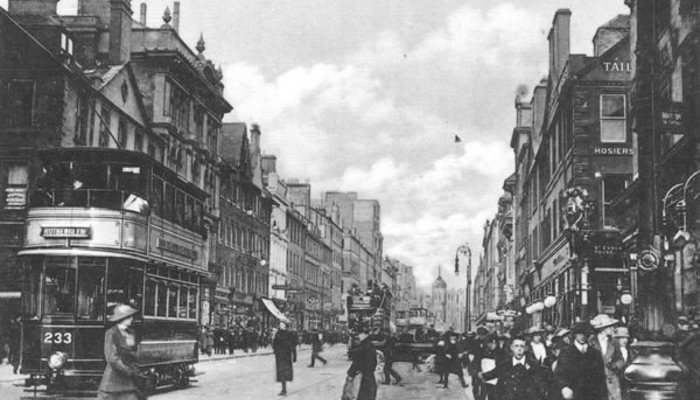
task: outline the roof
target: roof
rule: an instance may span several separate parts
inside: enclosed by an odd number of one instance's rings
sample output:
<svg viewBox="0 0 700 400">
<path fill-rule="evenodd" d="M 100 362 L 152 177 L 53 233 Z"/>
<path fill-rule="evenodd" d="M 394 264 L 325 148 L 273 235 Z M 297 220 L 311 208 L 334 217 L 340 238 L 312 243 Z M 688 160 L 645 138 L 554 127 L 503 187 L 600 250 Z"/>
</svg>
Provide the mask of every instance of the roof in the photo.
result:
<svg viewBox="0 0 700 400">
<path fill-rule="evenodd" d="M 236 122 L 232 123 L 224 123 L 222 127 L 221 155 L 224 160 L 234 165 L 238 165 L 241 160 L 243 146 L 245 141 L 247 141 L 247 127 L 245 123 L 241 122 Z"/>
<path fill-rule="evenodd" d="M 598 29 L 630 29 L 630 14 L 620 14 L 615 17 L 599 27 Z"/>
<path fill-rule="evenodd" d="M 435 287 L 446 288 L 447 286 L 446 282 L 443 279 L 439 274 L 432 286 L 435 288 Z"/>
<path fill-rule="evenodd" d="M 93 70 L 85 70 L 84 72 L 86 76 L 92 79 L 95 79 L 93 85 L 97 90 L 102 90 L 112 79 L 118 75 L 121 70 L 125 67 L 125 64 L 121 65 L 110 66 L 107 68 L 101 68 Z M 99 82 L 96 82 L 96 79 L 99 79 Z"/>
</svg>

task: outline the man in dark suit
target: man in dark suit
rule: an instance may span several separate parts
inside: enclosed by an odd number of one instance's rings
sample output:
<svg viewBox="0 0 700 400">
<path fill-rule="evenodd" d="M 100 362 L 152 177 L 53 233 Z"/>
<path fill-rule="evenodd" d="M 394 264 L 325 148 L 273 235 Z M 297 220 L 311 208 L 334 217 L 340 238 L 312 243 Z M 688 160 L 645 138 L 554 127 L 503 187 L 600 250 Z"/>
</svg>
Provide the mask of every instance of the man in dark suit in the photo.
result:
<svg viewBox="0 0 700 400">
<path fill-rule="evenodd" d="M 376 351 L 369 338 L 369 331 L 365 328 L 360 328 L 357 334 L 359 340 L 359 344 L 349 352 L 352 363 L 346 374 L 352 379 L 358 374 L 362 374 L 361 380 L 356 400 L 376 400 L 377 386 L 374 373 L 377 363 L 377 356 Z"/>
<path fill-rule="evenodd" d="M 312 348 L 311 361 L 308 367 L 313 368 L 315 365 L 315 360 L 317 359 L 321 361 L 325 365 L 327 364 L 327 360 L 323 359 L 320 355 L 323 349 L 322 334 L 321 332 L 313 332 L 311 339 Z"/>
<path fill-rule="evenodd" d="M 384 369 L 385 381 L 382 383 L 386 385 L 391 385 L 391 377 L 393 376 L 396 381 L 396 385 L 400 385 L 402 379 L 400 375 L 393 369 L 394 351 L 395 344 L 397 339 L 392 335 L 390 331 L 386 330 L 384 332 L 384 343 L 382 347 L 383 352 L 384 356 Z"/>
<path fill-rule="evenodd" d="M 526 342 L 524 338 L 520 337 L 515 337 L 512 341 L 510 346 L 512 357 L 502 358 L 500 363 L 497 364 L 495 369 L 485 373 L 479 372 L 480 379 L 487 381 L 497 379 L 495 391 L 495 397 L 499 400 L 539 400 L 544 398 L 545 394 L 542 377 L 542 370 L 537 362 L 525 356 L 526 350 Z"/>
<path fill-rule="evenodd" d="M 498 335 L 495 333 L 490 333 L 485 338 L 485 346 L 481 355 L 480 364 L 475 367 L 478 368 L 477 374 L 478 372 L 485 373 L 490 372 L 506 358 L 505 351 L 499 348 L 497 343 Z M 496 381 L 489 380 L 482 383 L 480 383 L 480 398 L 495 399 L 496 389 Z"/>
<path fill-rule="evenodd" d="M 607 400 L 607 390 L 603 359 L 601 353 L 588 344 L 588 338 L 593 332 L 589 322 L 579 322 L 573 327 L 572 332 L 575 338 L 574 343 L 568 346 L 561 351 L 554 374 L 554 390 L 558 390 L 563 400 Z"/>
</svg>

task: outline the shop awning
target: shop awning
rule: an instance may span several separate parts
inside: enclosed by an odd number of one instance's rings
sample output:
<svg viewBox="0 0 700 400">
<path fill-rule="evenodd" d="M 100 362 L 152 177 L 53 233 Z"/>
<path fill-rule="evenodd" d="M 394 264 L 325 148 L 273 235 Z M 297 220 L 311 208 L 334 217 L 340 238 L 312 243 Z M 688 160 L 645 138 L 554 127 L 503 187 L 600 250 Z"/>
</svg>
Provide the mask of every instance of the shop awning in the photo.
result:
<svg viewBox="0 0 700 400">
<path fill-rule="evenodd" d="M 263 303 L 273 316 L 282 321 L 286 323 L 290 323 L 291 322 L 277 307 L 270 299 L 262 298 L 264 299 L 261 299 Z"/>
<path fill-rule="evenodd" d="M 0 292 L 0 299 L 17 299 L 21 298 L 21 292 L 17 291 L 7 291 L 5 292 Z"/>
</svg>

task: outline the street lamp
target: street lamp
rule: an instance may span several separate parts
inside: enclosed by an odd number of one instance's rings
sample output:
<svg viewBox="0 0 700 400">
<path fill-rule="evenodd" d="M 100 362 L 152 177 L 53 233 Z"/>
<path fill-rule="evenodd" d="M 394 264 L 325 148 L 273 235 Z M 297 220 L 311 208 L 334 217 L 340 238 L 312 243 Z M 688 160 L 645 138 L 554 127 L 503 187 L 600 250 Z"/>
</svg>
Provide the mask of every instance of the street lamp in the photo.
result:
<svg viewBox="0 0 700 400">
<path fill-rule="evenodd" d="M 471 251 L 469 246 L 465 243 L 457 248 L 455 256 L 455 274 L 459 276 L 460 269 L 460 265 L 464 266 L 466 278 L 465 306 L 464 325 L 464 331 L 470 331 L 471 315 L 470 305 L 471 281 Z"/>
</svg>

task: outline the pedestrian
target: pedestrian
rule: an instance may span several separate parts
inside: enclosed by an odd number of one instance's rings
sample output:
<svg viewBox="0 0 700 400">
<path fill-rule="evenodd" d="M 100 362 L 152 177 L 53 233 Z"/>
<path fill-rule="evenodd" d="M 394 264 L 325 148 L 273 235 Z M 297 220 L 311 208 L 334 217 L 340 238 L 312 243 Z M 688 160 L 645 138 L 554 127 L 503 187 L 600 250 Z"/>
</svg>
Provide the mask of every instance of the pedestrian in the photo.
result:
<svg viewBox="0 0 700 400">
<path fill-rule="evenodd" d="M 549 351 L 547 347 L 543 341 L 543 335 L 544 331 L 540 328 L 535 326 L 530 328 L 527 332 L 531 338 L 530 342 L 528 343 L 528 347 L 527 351 L 529 356 L 536 360 L 541 366 L 544 361 L 549 355 Z"/>
<path fill-rule="evenodd" d="M 280 396 L 286 396 L 287 392 L 287 382 L 293 381 L 293 363 L 296 362 L 296 342 L 294 337 L 291 333 L 287 331 L 287 323 L 281 320 L 279 324 L 279 329 L 274 336 L 272 345 L 275 356 L 276 368 L 276 380 L 281 383 L 281 389 Z"/>
<path fill-rule="evenodd" d="M 494 333 L 490 333 L 484 339 L 485 343 L 485 347 L 482 354 L 480 364 L 476 367 L 478 368 L 477 375 L 479 373 L 484 374 L 493 371 L 505 358 L 505 354 L 498 346 L 498 335 Z M 495 400 L 497 379 L 492 379 L 477 383 L 480 385 L 479 392 L 481 399 Z"/>
<path fill-rule="evenodd" d="M 613 336 L 616 343 L 615 350 L 610 363 L 610 367 L 615 373 L 620 383 L 621 399 L 626 400 L 629 398 L 627 391 L 627 382 L 624 376 L 624 372 L 628 366 L 632 364 L 632 355 L 629 346 L 630 336 L 628 327 L 620 326 L 615 329 Z"/>
<path fill-rule="evenodd" d="M 385 379 L 383 384 L 387 385 L 391 385 L 391 377 L 394 377 L 396 386 L 400 386 L 402 378 L 393 368 L 394 351 L 395 349 L 396 337 L 387 330 L 385 330 L 384 335 L 384 344 L 382 349 L 384 356 L 384 368 L 383 370 Z"/>
<path fill-rule="evenodd" d="M 133 320 L 133 316 L 139 311 L 125 304 L 120 304 L 115 307 L 112 315 L 107 319 L 115 324 L 105 332 L 104 351 L 106 366 L 98 391 L 98 400 L 142 400 L 146 397 L 139 385 L 139 379 L 145 379 L 144 375 L 138 369 L 136 353 L 138 345 L 131 327 Z"/>
<path fill-rule="evenodd" d="M 554 374 L 557 368 L 560 354 L 563 349 L 568 346 L 561 337 L 553 335 L 549 355 L 543 362 L 543 367 L 545 368 L 543 376 L 544 389 L 547 393 L 546 398 L 550 400 L 561 400 L 561 395 L 558 391 L 554 389 Z"/>
<path fill-rule="evenodd" d="M 607 400 L 622 400 L 621 387 L 619 377 L 612 363 L 615 351 L 616 345 L 612 336 L 615 330 L 615 326 L 619 321 L 605 314 L 599 314 L 591 320 L 591 324 L 596 333 L 590 340 L 589 344 L 601 353 L 605 367 L 606 384 L 608 393 Z"/>
<path fill-rule="evenodd" d="M 520 336 L 515 336 L 511 342 L 510 348 L 511 352 L 511 356 L 503 360 L 497 364 L 495 369 L 486 373 L 479 373 L 479 378 L 486 381 L 497 379 L 495 391 L 495 398 L 499 400 L 539 400 L 544 398 L 544 394 L 542 376 L 542 370 L 537 361 L 526 356 L 526 340 Z"/>
<path fill-rule="evenodd" d="M 588 339 L 593 331 L 589 322 L 582 321 L 573 326 L 572 333 L 574 337 L 574 342 L 563 349 L 560 353 L 554 375 L 554 389 L 560 393 L 563 400 L 607 400 L 607 388 L 603 360 L 599 351 L 589 346 Z"/>
<path fill-rule="evenodd" d="M 443 371 L 444 383 L 443 388 L 448 388 L 449 375 L 454 374 L 458 376 L 462 387 L 466 388 L 468 385 L 464 378 L 461 361 L 462 353 L 457 343 L 457 334 L 453 334 L 449 337 L 449 341 L 446 345 L 445 352 L 445 357 L 447 358 L 445 371 Z"/>
<path fill-rule="evenodd" d="M 440 340 L 435 344 L 434 372 L 439 373 L 440 378 L 437 384 L 444 384 L 446 380 L 445 373 L 448 367 L 448 359 L 446 356 L 446 345 L 445 340 Z"/>
<path fill-rule="evenodd" d="M 352 363 L 347 372 L 347 376 L 351 379 L 355 379 L 358 374 L 362 375 L 356 400 L 376 400 L 377 385 L 374 374 L 377 363 L 377 357 L 376 350 L 369 339 L 369 331 L 365 328 L 360 328 L 357 333 L 359 341 L 358 345 L 354 348 L 350 350 L 350 356 Z"/>
<path fill-rule="evenodd" d="M 561 337 L 564 343 L 568 345 L 572 344 L 571 331 L 570 329 L 564 327 L 560 327 L 562 328 L 557 329 L 554 336 Z"/>
<path fill-rule="evenodd" d="M 9 337 L 9 361 L 13 367 L 13 374 L 17 374 L 19 366 L 20 356 L 21 328 L 21 315 L 17 315 L 10 320 Z"/>
<path fill-rule="evenodd" d="M 323 350 L 323 334 L 320 332 L 313 332 L 311 336 L 311 343 L 312 347 L 311 356 L 311 363 L 306 367 L 313 368 L 315 365 L 315 360 L 317 359 L 321 361 L 325 366 L 328 361 L 321 357 L 320 354 Z"/>
</svg>

